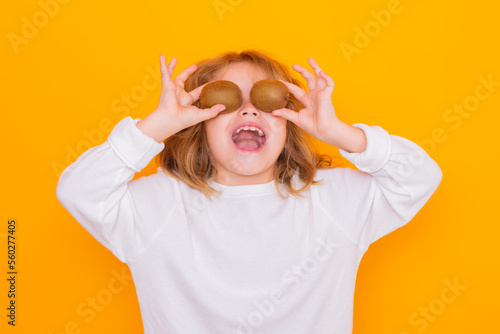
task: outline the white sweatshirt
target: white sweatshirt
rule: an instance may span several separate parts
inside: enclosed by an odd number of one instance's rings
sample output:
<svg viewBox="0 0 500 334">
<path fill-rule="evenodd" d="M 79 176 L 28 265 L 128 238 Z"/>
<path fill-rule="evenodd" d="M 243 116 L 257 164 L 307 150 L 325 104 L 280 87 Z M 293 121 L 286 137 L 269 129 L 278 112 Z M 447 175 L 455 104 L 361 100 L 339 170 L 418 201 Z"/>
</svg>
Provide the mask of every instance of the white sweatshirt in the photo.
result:
<svg viewBox="0 0 500 334">
<path fill-rule="evenodd" d="M 353 303 L 356 274 L 361 258 L 371 243 L 409 222 L 431 197 L 442 179 L 441 169 L 421 147 L 406 139 L 389 133 L 381 127 L 357 123 L 352 125 L 363 130 L 367 138 L 367 149 L 361 153 L 352 153 L 339 149 L 340 154 L 353 163 L 359 170 L 348 167 L 318 170 L 315 180 L 323 179 L 322 185 L 314 185 L 302 194 L 306 197 L 282 199 L 277 194 L 273 183 L 238 186 L 225 186 L 211 181 L 212 186 L 224 192 L 210 201 L 200 192 L 169 176 L 158 167 L 157 173 L 132 180 L 164 147 L 135 126 L 139 120 L 126 117 L 118 122 L 105 142 L 86 151 L 60 175 L 56 192 L 58 200 L 85 229 L 121 261 L 129 266 L 136 287 L 145 333 L 242 334 L 352 334 Z"/>
</svg>

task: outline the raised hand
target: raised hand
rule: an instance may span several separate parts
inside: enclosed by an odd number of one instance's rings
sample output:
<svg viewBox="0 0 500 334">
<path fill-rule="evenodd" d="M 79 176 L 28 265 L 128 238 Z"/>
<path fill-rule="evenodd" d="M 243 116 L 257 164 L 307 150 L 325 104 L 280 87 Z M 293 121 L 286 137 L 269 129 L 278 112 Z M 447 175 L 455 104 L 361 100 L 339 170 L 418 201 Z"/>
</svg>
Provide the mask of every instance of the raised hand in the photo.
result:
<svg viewBox="0 0 500 334">
<path fill-rule="evenodd" d="M 221 111 L 225 109 L 225 105 L 217 104 L 209 108 L 201 109 L 191 104 L 197 100 L 205 84 L 200 86 L 189 92 L 185 92 L 184 85 L 186 80 L 197 68 L 196 63 L 185 69 L 173 80 L 171 77 L 178 59 L 172 58 L 168 66 L 166 64 L 164 55 L 160 55 L 160 63 L 162 87 L 160 98 L 157 108 L 143 120 L 137 123 L 137 127 L 145 133 L 160 142 L 181 130 L 203 121 L 214 117 Z"/>
<path fill-rule="evenodd" d="M 288 87 L 290 91 L 302 104 L 305 108 L 297 112 L 286 108 L 277 109 L 271 112 L 275 116 L 280 116 L 294 123 L 316 138 L 327 143 L 332 143 L 333 134 L 335 130 L 335 126 L 338 125 L 339 121 L 334 109 L 331 98 L 334 87 L 334 83 L 331 77 L 324 73 L 311 56 L 308 60 L 316 75 L 316 77 L 305 68 L 294 63 L 292 68 L 301 74 L 307 82 L 308 92 L 291 83 L 281 80 Z"/>
</svg>

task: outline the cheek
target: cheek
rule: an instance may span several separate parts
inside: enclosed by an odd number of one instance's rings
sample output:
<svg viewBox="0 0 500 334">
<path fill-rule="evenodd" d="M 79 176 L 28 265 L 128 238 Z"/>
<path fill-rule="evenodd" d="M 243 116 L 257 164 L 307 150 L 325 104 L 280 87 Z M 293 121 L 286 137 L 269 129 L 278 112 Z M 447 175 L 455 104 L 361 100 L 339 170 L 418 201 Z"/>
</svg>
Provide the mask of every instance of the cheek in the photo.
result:
<svg viewBox="0 0 500 334">
<path fill-rule="evenodd" d="M 207 141 L 210 151 L 214 154 L 219 156 L 228 150 L 225 148 L 228 144 L 225 137 L 225 129 L 221 126 L 217 126 L 217 124 L 213 124 L 206 127 L 206 131 Z"/>
<path fill-rule="evenodd" d="M 280 143 L 281 149 L 285 147 L 287 144 L 287 138 L 286 121 L 281 130 Z"/>
<path fill-rule="evenodd" d="M 216 135 L 220 130 L 219 131 L 220 125 L 213 119 L 205 121 L 205 129 L 207 137 L 207 138 L 209 141 L 213 141 L 216 136 Z"/>
<path fill-rule="evenodd" d="M 281 136 L 285 136 L 286 130 L 286 122 L 288 121 L 280 117 L 274 117 L 269 120 L 269 125 L 271 132 L 275 135 Z"/>
<path fill-rule="evenodd" d="M 283 144 L 284 145 L 286 141 L 287 133 L 287 125 L 286 120 L 272 120 L 270 123 L 270 127 L 271 131 L 276 143 L 279 143 L 279 145 Z"/>
<path fill-rule="evenodd" d="M 211 119 L 205 121 L 205 127 L 207 138 L 209 142 L 214 142 L 218 141 L 220 142 L 225 139 L 224 137 L 226 134 L 227 130 L 230 120 L 230 114 L 226 114 L 222 115 L 220 114 L 215 117 Z"/>
</svg>

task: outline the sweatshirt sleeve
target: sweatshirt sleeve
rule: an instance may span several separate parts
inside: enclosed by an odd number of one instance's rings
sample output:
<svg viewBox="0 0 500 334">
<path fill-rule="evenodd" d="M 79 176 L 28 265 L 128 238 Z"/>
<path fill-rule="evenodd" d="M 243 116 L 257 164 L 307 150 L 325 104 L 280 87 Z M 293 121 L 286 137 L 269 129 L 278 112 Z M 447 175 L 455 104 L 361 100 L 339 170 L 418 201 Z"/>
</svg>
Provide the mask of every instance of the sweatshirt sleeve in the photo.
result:
<svg viewBox="0 0 500 334">
<path fill-rule="evenodd" d="M 335 203 L 325 201 L 324 205 L 336 219 L 348 235 L 364 250 L 372 243 L 407 223 L 413 218 L 429 199 L 438 187 L 442 179 L 442 171 L 438 165 L 421 147 L 409 140 L 399 136 L 391 135 L 384 129 L 379 126 L 370 126 L 360 123 L 356 123 L 351 125 L 364 131 L 367 139 L 367 146 L 364 152 L 348 152 L 339 148 L 340 154 L 356 166 L 358 171 L 348 167 L 342 168 L 337 168 L 334 179 L 327 186 L 328 196 L 334 199 Z"/>
<path fill-rule="evenodd" d="M 74 162 L 65 169 L 60 176 L 57 184 L 56 195 L 59 201 L 82 226 L 98 241 L 115 255 L 120 261 L 125 262 L 132 257 L 144 246 L 144 242 L 137 238 L 138 211 L 134 204 L 130 183 L 135 174 L 145 168 L 148 164 L 164 147 L 165 143 L 159 143 L 151 137 L 144 134 L 136 125 L 141 119 L 133 119 L 129 116 L 117 122 L 105 142 L 86 151 Z"/>
</svg>

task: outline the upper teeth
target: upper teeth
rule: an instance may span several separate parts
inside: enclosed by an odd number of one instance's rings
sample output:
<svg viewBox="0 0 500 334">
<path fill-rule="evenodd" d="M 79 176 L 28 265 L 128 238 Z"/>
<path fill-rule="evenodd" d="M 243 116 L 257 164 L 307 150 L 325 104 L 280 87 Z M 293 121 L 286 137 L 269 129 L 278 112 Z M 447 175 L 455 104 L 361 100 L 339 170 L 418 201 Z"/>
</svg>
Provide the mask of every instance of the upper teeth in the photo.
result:
<svg viewBox="0 0 500 334">
<path fill-rule="evenodd" d="M 253 126 L 244 126 L 240 127 L 236 132 L 235 130 L 235 134 L 240 132 L 242 130 L 246 130 L 257 131 L 259 135 L 260 136 L 264 136 L 263 130 L 262 132 L 260 129 L 256 128 Z"/>
</svg>

